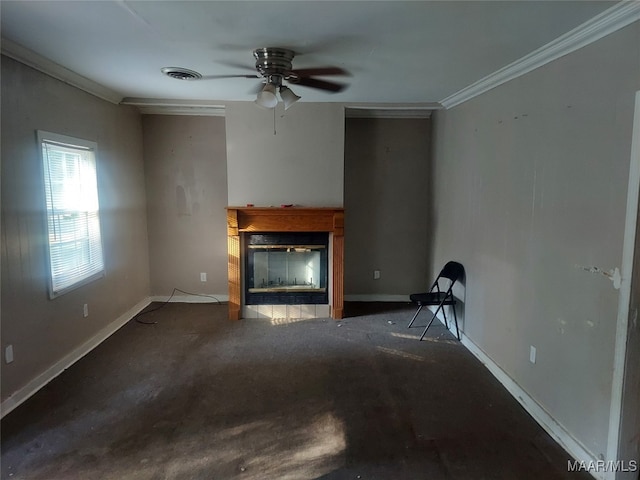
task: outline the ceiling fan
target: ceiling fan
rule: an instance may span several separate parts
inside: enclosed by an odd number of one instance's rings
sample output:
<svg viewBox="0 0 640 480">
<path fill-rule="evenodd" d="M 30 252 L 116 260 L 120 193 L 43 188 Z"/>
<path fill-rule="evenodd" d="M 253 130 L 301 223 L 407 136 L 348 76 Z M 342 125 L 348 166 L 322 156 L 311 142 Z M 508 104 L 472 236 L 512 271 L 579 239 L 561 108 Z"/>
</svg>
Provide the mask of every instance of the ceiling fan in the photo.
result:
<svg viewBox="0 0 640 480">
<path fill-rule="evenodd" d="M 257 78 L 262 80 L 257 91 L 256 104 L 273 109 L 278 103 L 276 92 L 280 94 L 286 110 L 301 98 L 283 83 L 318 89 L 331 93 L 337 93 L 343 91 L 348 85 L 316 78 L 318 76 L 349 75 L 347 71 L 338 67 L 326 67 L 294 69 L 291 63 L 296 53 L 292 50 L 278 47 L 265 47 L 256 49 L 252 52 L 256 60 L 255 66 L 256 72 L 252 74 L 224 75 L 212 75 L 204 76 L 195 71 L 177 67 L 166 67 L 161 70 L 164 74 L 179 80 L 200 80 L 226 78 Z"/>
</svg>

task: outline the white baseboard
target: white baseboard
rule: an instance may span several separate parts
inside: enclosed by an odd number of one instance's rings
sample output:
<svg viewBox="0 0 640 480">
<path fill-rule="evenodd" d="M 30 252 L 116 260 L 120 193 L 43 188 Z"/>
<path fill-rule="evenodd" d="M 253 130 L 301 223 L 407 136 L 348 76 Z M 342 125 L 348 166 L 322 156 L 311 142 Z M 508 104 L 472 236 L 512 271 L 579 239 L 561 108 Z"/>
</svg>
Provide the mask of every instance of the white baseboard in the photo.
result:
<svg viewBox="0 0 640 480">
<path fill-rule="evenodd" d="M 563 426 L 554 418 L 532 397 L 479 347 L 460 330 L 461 342 L 491 373 L 523 407 L 545 431 L 569 453 L 575 460 L 587 463 L 596 462 L 600 459 L 590 452 Z M 606 473 L 597 472 L 593 470 L 588 470 L 595 479 L 606 480 Z M 444 319 L 440 313 L 436 317 L 444 326 Z M 450 329 L 455 336 L 453 329 L 454 322 L 449 320 Z"/>
<path fill-rule="evenodd" d="M 588 464 L 599 460 L 596 456 L 592 454 L 576 439 L 570 433 L 524 390 L 481 349 L 476 344 L 462 333 L 462 344 L 477 358 L 481 361 L 494 376 L 525 409 L 547 433 L 565 449 L 574 459 Z M 600 480 L 604 480 L 605 477 L 595 472 L 591 472 L 594 477 Z"/>
<path fill-rule="evenodd" d="M 8 414 L 68 368 L 96 347 L 129 321 L 138 313 L 148 306 L 151 301 L 148 296 L 114 321 L 102 329 L 95 335 L 84 343 L 76 348 L 60 360 L 47 369 L 14 393 L 0 404 L 0 419 Z"/>
<path fill-rule="evenodd" d="M 194 294 L 192 295 L 184 295 L 162 296 L 154 296 L 150 297 L 150 302 L 188 303 L 219 303 L 228 302 L 229 297 L 228 294 Z"/>
<path fill-rule="evenodd" d="M 409 295 L 382 294 L 354 294 L 350 295 L 345 295 L 344 298 L 345 301 L 361 302 L 409 302 Z"/>
</svg>

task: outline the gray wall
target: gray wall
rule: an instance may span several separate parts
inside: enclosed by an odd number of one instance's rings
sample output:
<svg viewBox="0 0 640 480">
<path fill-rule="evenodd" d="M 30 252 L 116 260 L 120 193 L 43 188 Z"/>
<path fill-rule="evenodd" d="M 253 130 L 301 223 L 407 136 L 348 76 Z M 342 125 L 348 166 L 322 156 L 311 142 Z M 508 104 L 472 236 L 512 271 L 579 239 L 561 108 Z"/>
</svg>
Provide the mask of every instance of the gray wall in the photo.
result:
<svg viewBox="0 0 640 480">
<path fill-rule="evenodd" d="M 319 206 L 342 207 L 344 202 L 344 113 L 341 105 L 297 102 L 290 110 L 284 112 L 281 103 L 276 110 L 274 126 L 274 111 L 259 107 L 252 102 L 231 102 L 226 107 L 227 156 L 228 168 L 228 205 L 241 206 L 251 203 L 257 206 L 279 206 L 283 204 L 293 204 L 305 206 Z"/>
<path fill-rule="evenodd" d="M 219 117 L 143 115 L 145 173 L 147 194 L 151 291 L 154 296 L 168 296 L 177 288 L 187 292 L 214 295 L 225 301 L 228 293 L 226 227 L 227 180 L 225 130 L 225 118 Z M 206 284 L 200 281 L 201 272 L 208 274 Z M 186 296 L 181 292 L 175 292 L 178 298 Z M 190 297 L 188 301 L 197 301 L 199 297 Z M 212 301 L 204 297 L 199 298 L 204 301 Z"/>
<path fill-rule="evenodd" d="M 429 261 L 430 239 L 429 223 L 431 206 L 429 202 L 430 119 L 391 119 L 347 118 L 345 126 L 345 293 L 350 300 L 408 300 L 408 294 L 428 288 L 430 269 Z M 374 281 L 373 270 L 380 270 L 380 279 Z"/>
<path fill-rule="evenodd" d="M 433 268 L 451 258 L 463 262 L 466 271 L 464 333 L 594 455 L 606 458 L 618 293 L 609 277 L 583 269 L 594 266 L 604 271 L 620 268 L 628 182 L 634 94 L 640 87 L 640 22 L 624 29 L 448 111 L 439 112 L 435 118 L 433 188 L 435 206 Z M 537 364 L 529 363 L 529 345 L 537 347 Z"/>
<path fill-rule="evenodd" d="M 15 361 L 10 364 L 1 361 L 2 401 L 18 390 L 150 295 L 141 124 L 139 114 L 131 108 L 112 105 L 3 56 L 2 61 L 2 146 L 2 255 L 1 328 L 3 353 L 6 345 L 13 344 Z M 106 276 L 52 300 L 48 299 L 45 248 L 44 189 L 40 171 L 40 160 L 35 131 L 39 129 L 91 140 L 98 143 L 97 171 Z M 83 306 L 89 304 L 89 317 L 83 319 Z"/>
</svg>

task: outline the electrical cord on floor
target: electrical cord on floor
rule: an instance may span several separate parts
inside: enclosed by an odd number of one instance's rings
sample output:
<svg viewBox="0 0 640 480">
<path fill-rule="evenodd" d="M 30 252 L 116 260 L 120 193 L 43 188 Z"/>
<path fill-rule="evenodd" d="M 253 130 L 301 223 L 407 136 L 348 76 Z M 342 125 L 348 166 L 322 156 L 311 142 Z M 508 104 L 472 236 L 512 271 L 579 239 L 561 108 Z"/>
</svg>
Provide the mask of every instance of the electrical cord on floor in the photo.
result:
<svg viewBox="0 0 640 480">
<path fill-rule="evenodd" d="M 176 288 L 174 288 L 169 298 L 164 302 L 158 306 L 150 310 L 139 312 L 134 318 L 135 321 L 142 324 L 149 325 L 157 324 L 157 321 L 150 322 L 146 322 L 139 319 L 142 316 L 159 310 L 167 305 L 171 300 L 177 292 L 189 295 L 195 296 L 199 296 L 211 298 L 216 301 L 211 303 L 221 304 L 219 299 L 212 295 L 205 294 L 201 294 L 189 292 Z"/>
</svg>

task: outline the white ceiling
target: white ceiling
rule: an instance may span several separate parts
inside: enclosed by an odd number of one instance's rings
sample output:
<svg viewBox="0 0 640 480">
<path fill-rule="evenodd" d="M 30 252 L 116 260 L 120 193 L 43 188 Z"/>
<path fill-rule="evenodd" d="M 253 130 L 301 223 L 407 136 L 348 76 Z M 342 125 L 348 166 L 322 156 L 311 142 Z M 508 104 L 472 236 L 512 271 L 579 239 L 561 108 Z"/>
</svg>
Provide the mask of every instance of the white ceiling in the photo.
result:
<svg viewBox="0 0 640 480">
<path fill-rule="evenodd" d="M 351 76 L 331 78 L 348 82 L 350 86 L 344 92 L 333 94 L 298 86 L 292 88 L 307 101 L 419 104 L 438 103 L 473 83 L 529 54 L 616 4 L 611 1 L 391 1 L 115 1 L 24 1 L 2 0 L 0 4 L 2 37 L 62 66 L 113 91 L 120 97 L 214 101 L 254 100 L 257 80 L 240 78 L 181 82 L 162 75 L 160 69 L 167 66 L 187 67 L 206 75 L 249 74 L 253 71 L 252 49 L 265 46 L 281 46 L 295 50 L 294 68 L 334 65 L 347 69 Z"/>
</svg>

